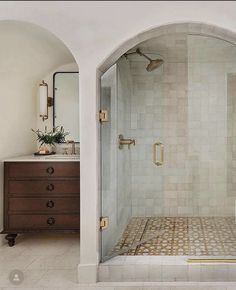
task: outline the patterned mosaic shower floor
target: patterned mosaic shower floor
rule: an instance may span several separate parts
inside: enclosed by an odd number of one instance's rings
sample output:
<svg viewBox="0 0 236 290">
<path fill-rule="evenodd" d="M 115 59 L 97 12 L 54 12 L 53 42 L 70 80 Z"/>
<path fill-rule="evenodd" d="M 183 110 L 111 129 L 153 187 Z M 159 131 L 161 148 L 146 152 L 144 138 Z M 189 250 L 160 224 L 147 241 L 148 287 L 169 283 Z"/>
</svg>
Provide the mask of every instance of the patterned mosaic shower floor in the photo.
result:
<svg viewBox="0 0 236 290">
<path fill-rule="evenodd" d="M 236 256 L 236 228 L 235 217 L 186 217 L 182 218 L 168 217 L 146 217 L 148 218 L 132 217 L 125 230 L 122 237 L 113 250 L 112 254 L 135 255 L 152 255 L 185 256 L 231 256 L 229 255 Z M 119 253 L 120 250 L 125 250 L 125 248 L 142 240 L 145 240 L 146 242 L 131 249 L 124 253 Z M 160 236 L 154 237 L 160 233 Z M 152 238 L 147 241 L 148 238 Z"/>
</svg>

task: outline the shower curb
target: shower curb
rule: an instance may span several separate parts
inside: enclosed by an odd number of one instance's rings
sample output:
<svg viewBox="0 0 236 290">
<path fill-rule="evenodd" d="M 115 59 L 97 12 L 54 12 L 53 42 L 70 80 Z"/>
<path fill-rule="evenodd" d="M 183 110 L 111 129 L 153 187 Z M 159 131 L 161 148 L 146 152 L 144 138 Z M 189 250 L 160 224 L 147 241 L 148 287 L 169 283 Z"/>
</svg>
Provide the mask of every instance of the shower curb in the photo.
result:
<svg viewBox="0 0 236 290">
<path fill-rule="evenodd" d="M 110 261 L 99 265 L 98 270 L 98 282 L 141 282 L 139 283 L 147 282 L 199 282 L 236 282 L 236 264 L 230 263 L 212 263 L 214 264 L 205 263 L 189 264 L 186 259 L 185 261 L 176 259 L 166 259 L 162 257 L 159 261 L 154 259 L 148 259 L 145 257 L 132 257 L 133 259 L 129 257 L 124 259 L 122 256 L 110 260 Z"/>
</svg>

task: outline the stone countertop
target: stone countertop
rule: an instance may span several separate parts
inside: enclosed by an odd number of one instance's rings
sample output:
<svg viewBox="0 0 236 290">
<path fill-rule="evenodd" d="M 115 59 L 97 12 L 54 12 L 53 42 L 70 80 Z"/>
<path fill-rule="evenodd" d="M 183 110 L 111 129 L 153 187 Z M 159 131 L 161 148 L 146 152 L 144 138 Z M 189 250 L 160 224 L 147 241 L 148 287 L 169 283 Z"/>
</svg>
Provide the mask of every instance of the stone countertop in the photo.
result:
<svg viewBox="0 0 236 290">
<path fill-rule="evenodd" d="M 20 156 L 4 159 L 3 162 L 79 162 L 80 160 L 79 155 L 63 155 L 59 154 L 43 156 L 35 156 L 33 153 L 32 155 L 28 155 Z"/>
</svg>

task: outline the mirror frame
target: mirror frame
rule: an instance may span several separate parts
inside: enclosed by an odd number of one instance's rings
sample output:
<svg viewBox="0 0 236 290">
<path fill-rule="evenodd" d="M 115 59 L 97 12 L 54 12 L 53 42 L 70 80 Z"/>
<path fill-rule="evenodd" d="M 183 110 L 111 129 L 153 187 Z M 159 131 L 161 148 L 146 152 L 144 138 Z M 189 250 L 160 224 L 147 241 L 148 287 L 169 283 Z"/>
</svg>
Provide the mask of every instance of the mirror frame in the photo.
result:
<svg viewBox="0 0 236 290">
<path fill-rule="evenodd" d="M 79 71 L 58 71 L 54 73 L 53 76 L 53 130 L 55 127 L 55 112 L 56 112 L 55 107 L 56 103 L 55 92 L 56 87 L 55 89 L 55 78 L 57 74 L 62 73 L 78 73 L 79 75 Z M 81 142 L 79 141 L 73 141 L 78 144 Z M 67 142 L 62 142 L 65 143 Z"/>
</svg>

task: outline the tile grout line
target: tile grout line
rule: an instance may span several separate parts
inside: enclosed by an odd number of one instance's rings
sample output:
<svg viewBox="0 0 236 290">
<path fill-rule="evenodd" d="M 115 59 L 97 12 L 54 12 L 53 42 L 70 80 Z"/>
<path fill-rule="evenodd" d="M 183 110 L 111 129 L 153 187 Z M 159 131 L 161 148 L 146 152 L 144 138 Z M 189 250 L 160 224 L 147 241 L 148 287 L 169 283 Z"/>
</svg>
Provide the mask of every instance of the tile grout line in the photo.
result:
<svg viewBox="0 0 236 290">
<path fill-rule="evenodd" d="M 141 235 L 140 240 L 141 241 L 146 231 L 148 223 L 149 223 L 150 218 L 147 218 L 147 220 L 144 227 L 143 231 Z M 138 249 L 139 251 L 140 246 L 137 246 L 135 250 L 134 256 L 135 254 L 136 256 Z"/>
</svg>

